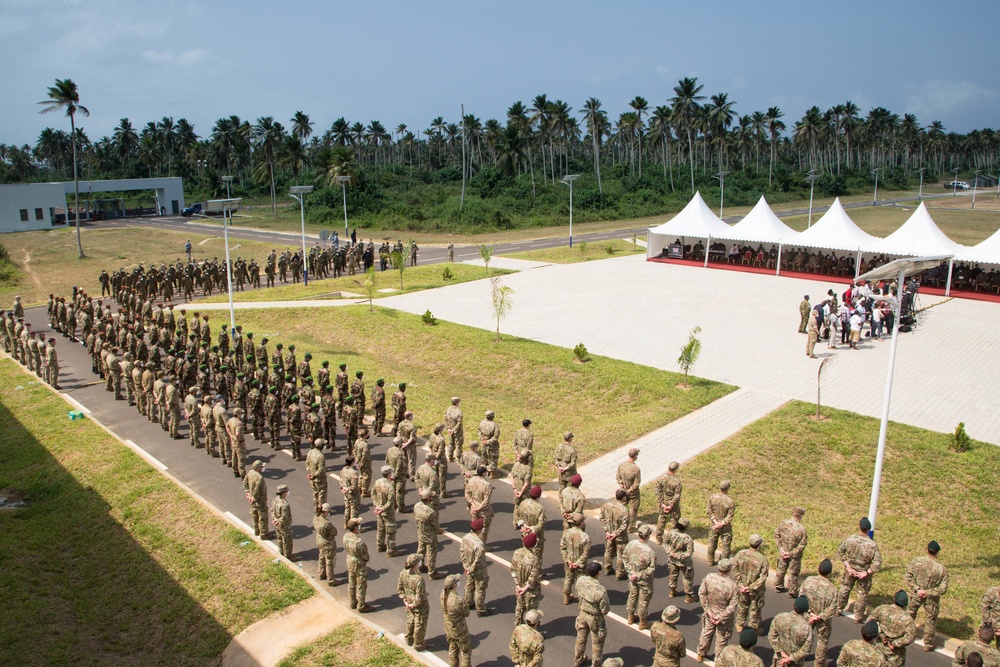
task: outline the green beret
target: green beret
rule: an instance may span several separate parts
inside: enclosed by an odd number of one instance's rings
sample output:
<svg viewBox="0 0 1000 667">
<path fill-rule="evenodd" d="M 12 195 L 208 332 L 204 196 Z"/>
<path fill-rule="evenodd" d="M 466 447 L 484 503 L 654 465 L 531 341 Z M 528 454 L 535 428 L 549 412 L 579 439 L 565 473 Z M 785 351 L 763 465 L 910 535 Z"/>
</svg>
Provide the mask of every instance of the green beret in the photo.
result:
<svg viewBox="0 0 1000 667">
<path fill-rule="evenodd" d="M 341 370 L 346 370 L 348 364 L 342 363 L 338 365 Z"/>
</svg>

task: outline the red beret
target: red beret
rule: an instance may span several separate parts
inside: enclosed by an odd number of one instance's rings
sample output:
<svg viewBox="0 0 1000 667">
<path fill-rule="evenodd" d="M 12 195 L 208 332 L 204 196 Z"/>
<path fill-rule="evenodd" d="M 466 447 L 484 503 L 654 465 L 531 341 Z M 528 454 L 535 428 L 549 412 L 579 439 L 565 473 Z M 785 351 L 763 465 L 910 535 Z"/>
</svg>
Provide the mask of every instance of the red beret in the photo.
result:
<svg viewBox="0 0 1000 667">
<path fill-rule="evenodd" d="M 481 531 L 484 527 L 484 523 L 482 519 L 477 519 L 471 520 L 471 529 L 474 531 Z"/>
</svg>

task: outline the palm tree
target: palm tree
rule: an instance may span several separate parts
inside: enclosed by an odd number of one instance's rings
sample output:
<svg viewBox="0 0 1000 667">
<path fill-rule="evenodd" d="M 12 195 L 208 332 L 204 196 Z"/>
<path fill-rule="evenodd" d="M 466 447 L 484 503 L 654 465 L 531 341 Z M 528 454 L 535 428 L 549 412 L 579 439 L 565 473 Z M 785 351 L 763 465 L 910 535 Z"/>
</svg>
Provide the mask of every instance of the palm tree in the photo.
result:
<svg viewBox="0 0 1000 667">
<path fill-rule="evenodd" d="M 120 161 L 124 165 L 130 161 L 138 147 L 139 142 L 139 138 L 132 124 L 128 118 L 122 118 L 113 133 L 113 141 L 116 153 Z"/>
<path fill-rule="evenodd" d="M 772 183 L 774 160 L 775 147 L 781 131 L 785 130 L 785 125 L 780 119 L 784 114 L 776 105 L 769 108 L 766 114 L 767 127 L 770 139 L 769 186 Z"/>
<path fill-rule="evenodd" d="M 71 79 L 56 80 L 54 85 L 48 88 L 49 99 L 37 103 L 46 107 L 38 113 L 43 114 L 64 109 L 71 122 L 71 134 L 73 150 L 74 208 L 74 216 L 76 224 L 76 235 L 78 250 L 78 257 L 81 259 L 85 257 L 82 246 L 82 241 L 80 233 L 80 222 L 78 216 L 79 187 L 77 169 L 77 136 L 75 122 L 75 116 L 78 111 L 85 116 L 89 116 L 89 110 L 81 105 L 77 86 Z"/>
<path fill-rule="evenodd" d="M 608 120 L 606 113 L 601 107 L 601 101 L 594 97 L 589 97 L 580 113 L 584 118 L 584 122 L 591 137 L 594 156 L 594 163 L 599 189 L 599 194 L 603 195 L 600 167 L 600 148 L 603 137 L 607 134 Z"/>
<path fill-rule="evenodd" d="M 512 295 L 514 291 L 511 287 L 500 283 L 500 277 L 490 278 L 491 286 L 491 301 L 493 313 L 497 322 L 496 337 L 495 342 L 500 343 L 500 326 L 501 320 L 505 319 L 512 307 Z"/>
<path fill-rule="evenodd" d="M 257 147 L 263 154 L 264 161 L 260 167 L 266 168 L 269 174 L 273 216 L 277 216 L 275 185 L 274 174 L 274 164 L 278 150 L 282 145 L 284 137 L 284 127 L 271 117 L 260 117 L 252 129 L 252 135 Z"/>
<path fill-rule="evenodd" d="M 310 121 L 309 116 L 301 111 L 296 111 L 291 120 L 292 134 L 304 142 L 310 137 L 313 131 L 313 127 L 314 123 Z"/>
<path fill-rule="evenodd" d="M 688 139 L 688 149 L 691 183 L 691 192 L 694 193 L 694 178 L 693 174 L 694 168 L 693 163 L 694 157 L 692 132 L 694 118 L 699 101 L 705 98 L 699 94 L 703 87 L 697 84 L 697 78 L 688 77 L 679 81 L 678 85 L 674 87 L 675 96 L 669 100 L 673 106 L 673 115 L 675 123 L 686 130 Z"/>
<path fill-rule="evenodd" d="M 674 190 L 672 167 L 670 163 L 670 144 L 672 137 L 672 109 L 664 104 L 656 107 L 651 117 L 649 125 L 649 131 L 653 146 L 660 145 L 662 153 L 662 160 L 664 176 L 669 172 L 671 191 Z"/>
<path fill-rule="evenodd" d="M 327 186 L 332 186 L 338 183 L 337 177 L 341 176 L 345 176 L 349 178 L 346 184 L 351 184 L 354 180 L 357 166 L 352 151 L 345 147 L 336 147 L 332 153 L 326 166 L 326 182 Z"/>
<path fill-rule="evenodd" d="M 735 101 L 729 101 L 727 92 L 711 96 L 711 104 L 708 109 L 707 120 L 716 143 L 719 156 L 719 170 L 725 169 L 724 141 L 726 132 L 732 124 L 735 113 L 733 109 Z"/>
<path fill-rule="evenodd" d="M 636 111 L 638 121 L 637 128 L 638 134 L 637 138 L 638 150 L 638 173 L 640 177 L 642 173 L 642 160 L 643 158 L 642 143 L 644 132 L 643 116 L 648 112 L 648 103 L 646 99 L 640 96 L 636 96 L 628 105 Z"/>
</svg>

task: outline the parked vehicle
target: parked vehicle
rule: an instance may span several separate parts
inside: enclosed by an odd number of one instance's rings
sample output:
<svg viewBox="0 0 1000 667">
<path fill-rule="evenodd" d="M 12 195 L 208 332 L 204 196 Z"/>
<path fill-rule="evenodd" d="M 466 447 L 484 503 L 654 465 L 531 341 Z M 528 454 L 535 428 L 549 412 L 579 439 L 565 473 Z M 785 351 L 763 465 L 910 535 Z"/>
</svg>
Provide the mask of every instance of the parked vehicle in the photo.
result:
<svg viewBox="0 0 1000 667">
<path fill-rule="evenodd" d="M 203 215 L 203 203 L 196 203 L 183 209 L 182 214 L 183 217 L 190 217 L 194 215 Z"/>
<path fill-rule="evenodd" d="M 945 184 L 945 189 L 954 190 L 959 189 L 966 190 L 971 189 L 967 182 L 963 181 L 953 181 Z"/>
</svg>

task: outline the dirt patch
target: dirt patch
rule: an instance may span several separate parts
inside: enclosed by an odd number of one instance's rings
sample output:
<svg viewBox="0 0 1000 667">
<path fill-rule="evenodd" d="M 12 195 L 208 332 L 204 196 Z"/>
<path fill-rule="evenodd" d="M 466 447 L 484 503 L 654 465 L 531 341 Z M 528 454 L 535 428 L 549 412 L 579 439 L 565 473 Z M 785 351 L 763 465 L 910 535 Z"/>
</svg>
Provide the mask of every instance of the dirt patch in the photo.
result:
<svg viewBox="0 0 1000 667">
<path fill-rule="evenodd" d="M 23 252 L 24 256 L 23 264 L 23 268 L 37 288 L 42 288 L 42 283 L 41 278 L 31 269 L 30 263 L 32 258 L 30 250 L 25 249 Z"/>
<path fill-rule="evenodd" d="M 12 489 L 0 489 L 0 511 L 6 511 L 22 509 L 28 506 L 28 498 L 22 493 Z"/>
</svg>

